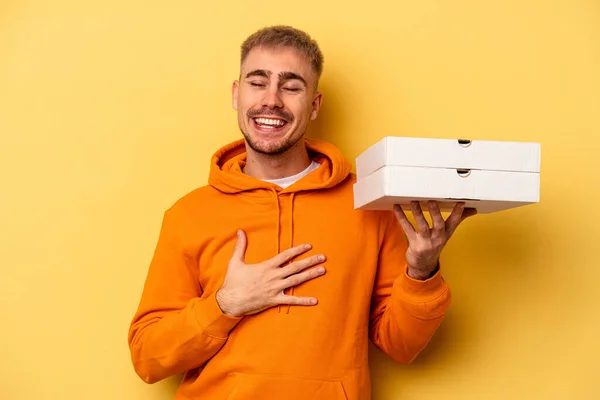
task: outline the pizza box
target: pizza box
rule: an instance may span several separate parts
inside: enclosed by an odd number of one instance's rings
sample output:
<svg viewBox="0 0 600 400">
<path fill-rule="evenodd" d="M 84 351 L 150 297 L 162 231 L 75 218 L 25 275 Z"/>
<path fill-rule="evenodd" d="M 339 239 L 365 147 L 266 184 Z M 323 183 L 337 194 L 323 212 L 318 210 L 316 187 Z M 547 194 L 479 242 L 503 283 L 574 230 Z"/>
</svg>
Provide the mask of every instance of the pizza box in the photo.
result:
<svg viewBox="0 0 600 400">
<path fill-rule="evenodd" d="M 465 202 L 467 207 L 476 208 L 479 213 L 489 213 L 539 202 L 540 186 L 540 143 L 525 142 L 477 141 L 461 139 L 442 139 L 399 137 L 385 137 L 357 157 L 356 162 L 357 180 L 354 186 L 354 209 L 373 210 L 390 210 L 396 203 L 408 210 L 411 201 L 419 201 L 425 210 L 427 201 L 436 200 L 443 211 L 450 211 L 458 201 Z"/>
</svg>

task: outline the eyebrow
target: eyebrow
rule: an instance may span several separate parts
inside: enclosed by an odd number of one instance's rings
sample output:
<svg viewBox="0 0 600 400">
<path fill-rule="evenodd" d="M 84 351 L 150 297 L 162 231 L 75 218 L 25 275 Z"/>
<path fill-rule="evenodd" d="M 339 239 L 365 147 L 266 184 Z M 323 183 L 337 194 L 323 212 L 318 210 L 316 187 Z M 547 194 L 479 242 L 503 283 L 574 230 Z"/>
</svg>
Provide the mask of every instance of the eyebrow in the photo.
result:
<svg viewBox="0 0 600 400">
<path fill-rule="evenodd" d="M 304 85 L 304 86 L 308 86 L 305 80 L 299 75 L 295 73 L 291 72 L 281 72 L 279 75 L 280 80 L 284 81 L 291 80 L 297 80 L 301 81 Z"/>
<path fill-rule="evenodd" d="M 269 78 L 269 77 L 271 73 L 261 69 L 257 69 L 249 72 L 246 74 L 246 79 L 253 76 L 259 76 L 267 78 Z"/>
<path fill-rule="evenodd" d="M 293 72 L 282 72 L 278 74 L 281 81 L 298 80 L 302 82 L 304 86 L 308 86 L 304 78 L 301 76 Z M 246 75 L 246 79 L 253 76 L 258 76 L 263 77 L 268 79 L 272 75 L 271 71 L 260 69 L 259 69 L 248 72 Z"/>
</svg>

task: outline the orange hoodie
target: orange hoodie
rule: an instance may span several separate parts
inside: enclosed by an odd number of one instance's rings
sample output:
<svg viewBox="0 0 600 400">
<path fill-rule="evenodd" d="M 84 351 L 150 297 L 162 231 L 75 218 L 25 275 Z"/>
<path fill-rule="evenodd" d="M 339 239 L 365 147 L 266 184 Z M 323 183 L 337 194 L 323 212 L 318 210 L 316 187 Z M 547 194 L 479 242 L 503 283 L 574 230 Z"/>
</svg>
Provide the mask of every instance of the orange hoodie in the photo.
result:
<svg viewBox="0 0 600 400">
<path fill-rule="evenodd" d="M 399 363 L 408 363 L 424 348 L 438 327 L 450 302 L 450 291 L 439 273 L 425 281 L 412 280 L 406 273 L 405 253 L 407 244 L 403 232 L 392 211 L 361 211 L 353 209 L 353 184 L 356 178 L 350 172 L 351 166 L 334 146 L 320 141 L 305 139 L 310 156 L 322 166 L 286 189 L 251 177 L 242 172 L 246 154 L 243 139 L 219 150 L 213 157 L 208 185 L 187 194 L 166 211 L 154 256 L 150 265 L 140 304 L 131 324 L 128 338 L 135 372 L 145 381 L 151 383 L 179 373 L 186 372 L 175 399 L 197 400 L 368 400 L 371 394 L 368 361 L 368 340 Z M 215 301 L 215 292 L 221 287 L 236 239 L 236 229 L 243 229 L 247 235 L 246 263 L 262 262 L 289 248 L 302 243 L 310 243 L 313 249 L 300 257 L 323 252 L 326 256 L 326 274 L 293 288 L 293 295 L 317 297 L 317 306 L 279 306 L 251 316 L 235 318 L 223 314 Z"/>
</svg>

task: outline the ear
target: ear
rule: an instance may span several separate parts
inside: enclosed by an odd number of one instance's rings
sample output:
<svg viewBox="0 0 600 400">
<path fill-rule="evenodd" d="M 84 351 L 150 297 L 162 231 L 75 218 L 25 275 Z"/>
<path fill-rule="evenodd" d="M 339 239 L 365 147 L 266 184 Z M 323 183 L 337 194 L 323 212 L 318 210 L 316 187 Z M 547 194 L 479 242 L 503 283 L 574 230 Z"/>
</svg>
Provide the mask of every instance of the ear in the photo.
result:
<svg viewBox="0 0 600 400">
<path fill-rule="evenodd" d="M 310 117 L 311 121 L 316 119 L 320 109 L 322 101 L 322 94 L 321 92 L 317 92 L 314 99 L 313 100 L 312 105 L 312 109 Z"/>
<path fill-rule="evenodd" d="M 239 85 L 239 81 L 235 80 L 233 83 L 232 88 L 232 105 L 235 110 L 238 110 L 238 95 Z"/>
</svg>

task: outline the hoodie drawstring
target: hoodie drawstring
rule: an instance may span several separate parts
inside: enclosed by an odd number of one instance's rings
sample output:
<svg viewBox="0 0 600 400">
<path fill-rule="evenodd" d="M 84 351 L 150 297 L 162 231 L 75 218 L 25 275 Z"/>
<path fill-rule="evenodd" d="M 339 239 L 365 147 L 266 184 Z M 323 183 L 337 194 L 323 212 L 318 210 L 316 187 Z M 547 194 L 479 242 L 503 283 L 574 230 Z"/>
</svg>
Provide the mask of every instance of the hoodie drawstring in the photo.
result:
<svg viewBox="0 0 600 400">
<path fill-rule="evenodd" d="M 277 212 L 277 219 L 276 223 L 277 227 L 276 232 L 277 230 L 277 237 L 276 254 L 280 254 L 280 245 L 279 241 L 280 233 L 280 216 L 281 210 L 279 202 L 279 197 L 277 192 L 273 187 L 272 189 L 275 199 L 276 206 Z"/>
<path fill-rule="evenodd" d="M 276 217 L 276 253 L 274 254 L 279 254 L 280 252 L 280 220 L 281 208 L 279 202 L 279 197 L 277 191 L 273 188 L 271 188 L 273 194 L 274 194 L 277 212 Z M 281 305 L 278 305 L 278 313 L 282 312 L 281 311 Z"/>
<path fill-rule="evenodd" d="M 276 230 L 277 239 L 276 250 L 276 254 L 279 254 L 281 251 L 280 239 L 281 229 L 281 207 L 279 201 L 279 196 L 276 190 L 272 187 L 272 193 L 274 194 L 276 206 L 277 213 Z M 294 202 L 295 192 L 290 193 L 290 236 L 289 234 L 290 239 L 288 249 L 294 247 L 294 237 L 293 220 Z M 294 287 L 290 287 L 288 295 L 294 295 Z M 285 305 L 286 310 L 285 311 L 288 315 L 290 311 L 290 305 Z M 281 313 L 281 304 L 278 307 L 278 313 Z M 287 265 L 293 261 L 290 261 Z"/>
<path fill-rule="evenodd" d="M 294 200 L 295 192 L 292 192 L 290 196 L 290 202 L 291 200 L 290 209 L 290 236 L 289 234 L 290 239 L 289 248 L 292 248 L 294 245 L 294 241 L 293 236 L 294 232 L 293 225 L 293 216 Z M 292 287 L 291 286 L 289 295 L 294 295 L 294 287 Z M 286 312 L 286 314 L 289 314 L 290 310 L 290 305 L 287 305 Z"/>
</svg>

